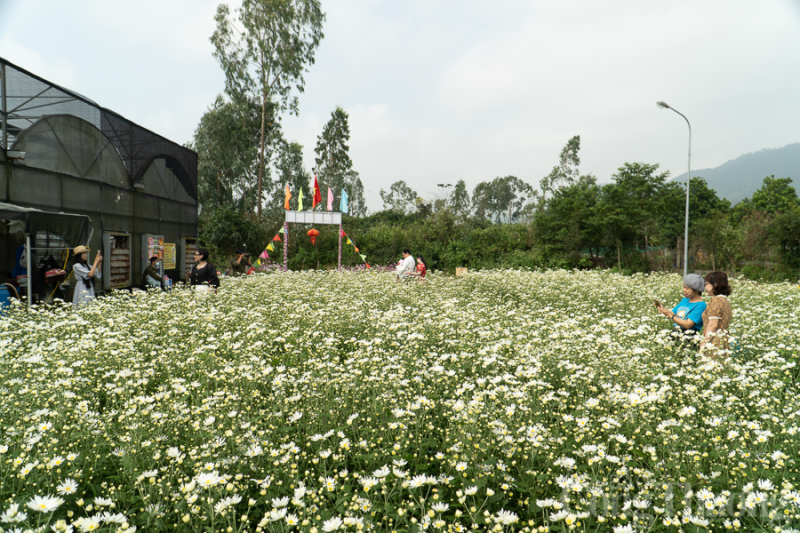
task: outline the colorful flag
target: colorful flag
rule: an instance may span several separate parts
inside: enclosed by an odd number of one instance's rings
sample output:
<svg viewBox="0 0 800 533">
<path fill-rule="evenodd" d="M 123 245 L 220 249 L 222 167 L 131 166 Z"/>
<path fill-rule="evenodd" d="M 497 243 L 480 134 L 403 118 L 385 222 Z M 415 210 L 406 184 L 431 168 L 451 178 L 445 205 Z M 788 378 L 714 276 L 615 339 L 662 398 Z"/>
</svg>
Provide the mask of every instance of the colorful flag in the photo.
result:
<svg viewBox="0 0 800 533">
<path fill-rule="evenodd" d="M 275 235 L 273 238 L 273 241 L 281 241 L 280 237 L 279 235 Z"/>
<path fill-rule="evenodd" d="M 358 253 L 359 253 L 359 248 L 354 246 L 355 251 Z"/>
<path fill-rule="evenodd" d="M 351 242 L 350 238 L 347 239 L 347 243 L 348 245 L 352 244 L 352 240 Z"/>
<path fill-rule="evenodd" d="M 286 210 L 290 210 L 290 204 L 289 202 L 292 197 L 289 187 L 286 185 L 285 197 L 285 201 L 284 206 Z"/>
<path fill-rule="evenodd" d="M 303 209 L 303 190 L 304 189 L 300 188 L 298 199 L 298 211 L 302 211 Z"/>
<path fill-rule="evenodd" d="M 279 231 L 280 234 L 284 234 L 285 230 L 284 227 L 281 227 L 281 229 Z"/>
<path fill-rule="evenodd" d="M 362 254 L 359 254 L 362 259 L 363 260 L 365 261 L 366 260 L 366 256 Z"/>
<path fill-rule="evenodd" d="M 342 229 L 340 232 L 342 237 L 346 237 L 346 235 L 344 231 Z"/>
<path fill-rule="evenodd" d="M 267 245 L 267 250 L 272 251 L 274 251 L 274 247 L 273 247 L 272 243 L 269 243 L 268 247 Z"/>
<path fill-rule="evenodd" d="M 332 211 L 333 200 L 334 198 L 331 190 L 329 186 L 328 191 L 327 210 Z"/>
<path fill-rule="evenodd" d="M 269 258 L 266 248 L 259 257 L 261 259 L 267 259 Z"/>
<path fill-rule="evenodd" d="M 342 190 L 342 194 L 340 204 L 340 211 L 344 213 L 348 213 L 348 197 L 346 192 L 343 188 Z"/>
<path fill-rule="evenodd" d="M 318 204 L 322 202 L 321 192 L 318 183 L 316 173 L 314 179 L 314 189 L 312 203 L 312 210 Z"/>
</svg>

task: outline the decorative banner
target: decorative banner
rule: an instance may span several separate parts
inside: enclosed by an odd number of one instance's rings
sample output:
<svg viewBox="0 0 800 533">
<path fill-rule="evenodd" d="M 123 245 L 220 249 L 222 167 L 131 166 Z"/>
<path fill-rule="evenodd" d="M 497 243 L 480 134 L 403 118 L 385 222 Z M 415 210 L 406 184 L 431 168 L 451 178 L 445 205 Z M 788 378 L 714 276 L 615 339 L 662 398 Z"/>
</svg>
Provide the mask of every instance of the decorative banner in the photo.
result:
<svg viewBox="0 0 800 533">
<path fill-rule="evenodd" d="M 176 244 L 172 243 L 165 243 L 163 253 L 163 265 L 164 269 L 176 269 Z"/>
<path fill-rule="evenodd" d="M 284 234 L 285 229 L 283 228 L 285 227 L 281 227 L 281 229 L 279 231 L 280 234 Z"/>
<path fill-rule="evenodd" d="M 289 202 L 292 197 L 289 187 L 286 185 L 285 197 L 285 201 L 284 206 L 286 210 L 290 210 L 290 204 Z"/>
<path fill-rule="evenodd" d="M 273 251 L 274 251 L 274 247 L 273 247 L 272 243 L 268 243 L 270 244 L 267 246 L 266 250 Z"/>
<path fill-rule="evenodd" d="M 327 209 L 328 211 L 332 211 L 333 203 L 333 194 L 330 187 L 328 189 L 328 194 Z"/>
<path fill-rule="evenodd" d="M 303 209 L 303 190 L 301 187 L 300 190 L 298 200 L 298 211 L 302 211 Z"/>
<path fill-rule="evenodd" d="M 362 254 L 359 254 L 362 259 L 363 260 L 365 261 L 366 260 L 366 256 Z"/>
<path fill-rule="evenodd" d="M 346 235 L 344 231 L 342 230 L 340 230 L 340 233 L 342 237 L 346 237 Z"/>
<path fill-rule="evenodd" d="M 260 254 L 259 259 L 269 259 L 269 256 L 266 249 Z"/>
<path fill-rule="evenodd" d="M 281 241 L 280 237 L 278 236 L 280 235 L 276 235 L 273 237 L 273 241 Z"/>
<path fill-rule="evenodd" d="M 312 209 L 314 209 L 317 204 L 321 203 L 322 199 L 321 194 L 318 183 L 316 173 L 314 179 L 314 187 L 312 203 Z"/>
<path fill-rule="evenodd" d="M 357 254 L 358 252 L 359 254 L 359 248 L 354 246 L 354 248 Z"/>
<path fill-rule="evenodd" d="M 349 237 L 347 239 L 347 244 L 351 245 L 353 244 Z"/>
<path fill-rule="evenodd" d="M 346 192 L 343 188 L 342 190 L 342 194 L 340 202 L 340 210 L 344 213 L 348 213 L 349 209 L 348 208 L 348 197 Z"/>
</svg>

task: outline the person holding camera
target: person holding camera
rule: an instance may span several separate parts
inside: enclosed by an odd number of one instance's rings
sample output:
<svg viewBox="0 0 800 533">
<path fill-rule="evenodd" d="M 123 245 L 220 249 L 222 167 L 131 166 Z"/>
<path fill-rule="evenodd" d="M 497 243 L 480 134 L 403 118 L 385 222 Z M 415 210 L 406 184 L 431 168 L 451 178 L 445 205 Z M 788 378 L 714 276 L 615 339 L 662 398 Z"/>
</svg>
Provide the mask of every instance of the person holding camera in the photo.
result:
<svg viewBox="0 0 800 533">
<path fill-rule="evenodd" d="M 233 276 L 238 276 L 246 274 L 250 267 L 252 266 L 250 258 L 250 254 L 246 253 L 244 249 L 238 247 L 235 251 L 236 258 L 232 261 L 232 272 Z"/>
<path fill-rule="evenodd" d="M 73 297 L 73 307 L 79 308 L 90 304 L 95 298 L 95 293 L 93 279 L 101 279 L 101 270 L 102 256 L 99 249 L 91 267 L 88 264 L 89 249 L 85 246 L 79 246 L 74 249 L 74 262 L 72 271 L 75 277 L 76 281 Z"/>
</svg>

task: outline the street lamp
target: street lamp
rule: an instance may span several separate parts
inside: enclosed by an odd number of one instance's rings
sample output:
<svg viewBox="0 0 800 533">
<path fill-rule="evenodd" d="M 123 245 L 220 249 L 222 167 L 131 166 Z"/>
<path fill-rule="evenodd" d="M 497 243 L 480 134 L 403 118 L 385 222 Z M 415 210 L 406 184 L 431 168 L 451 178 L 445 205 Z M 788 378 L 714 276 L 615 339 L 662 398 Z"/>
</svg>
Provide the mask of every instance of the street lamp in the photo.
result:
<svg viewBox="0 0 800 533">
<path fill-rule="evenodd" d="M 688 240 L 689 218 L 689 189 L 691 173 L 691 125 L 687 117 L 664 102 L 660 101 L 656 103 L 658 107 L 672 110 L 681 116 L 685 119 L 689 128 L 688 168 L 686 184 L 686 196 L 685 219 L 684 257 L 684 278 L 688 272 Z"/>
</svg>

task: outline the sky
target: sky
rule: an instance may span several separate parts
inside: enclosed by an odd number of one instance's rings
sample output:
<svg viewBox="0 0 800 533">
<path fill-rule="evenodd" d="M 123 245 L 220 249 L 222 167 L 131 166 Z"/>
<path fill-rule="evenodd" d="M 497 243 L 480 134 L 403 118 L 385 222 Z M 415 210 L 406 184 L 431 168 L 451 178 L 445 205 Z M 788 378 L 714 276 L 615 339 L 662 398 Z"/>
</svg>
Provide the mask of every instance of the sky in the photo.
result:
<svg viewBox="0 0 800 533">
<path fill-rule="evenodd" d="M 573 135 L 581 135 L 581 172 L 606 183 L 625 162 L 656 164 L 676 177 L 687 171 L 689 134 L 686 122 L 674 112 L 656 107 L 663 100 L 688 117 L 692 126 L 692 169 L 713 168 L 746 153 L 800 142 L 800 0 L 674 0 L 667 2 L 564 0 L 323 0 L 325 35 L 308 70 L 297 116 L 283 117 L 285 138 L 303 144 L 306 167 L 312 168 L 317 137 L 338 105 L 350 114 L 352 167 L 361 174 L 370 211 L 382 209 L 379 191 L 402 179 L 425 199 L 437 196 L 437 185 L 464 180 L 470 192 L 478 183 L 511 174 L 535 186 L 557 163 L 560 150 Z M 117 0 L 0 0 L 0 56 L 36 74 L 77 92 L 143 126 L 181 144 L 190 141 L 201 117 L 225 85 L 210 42 L 218 0 L 121 1 Z"/>
</svg>

